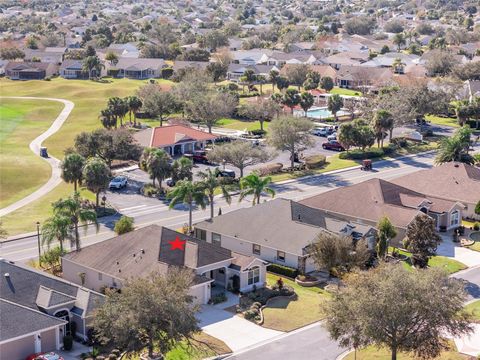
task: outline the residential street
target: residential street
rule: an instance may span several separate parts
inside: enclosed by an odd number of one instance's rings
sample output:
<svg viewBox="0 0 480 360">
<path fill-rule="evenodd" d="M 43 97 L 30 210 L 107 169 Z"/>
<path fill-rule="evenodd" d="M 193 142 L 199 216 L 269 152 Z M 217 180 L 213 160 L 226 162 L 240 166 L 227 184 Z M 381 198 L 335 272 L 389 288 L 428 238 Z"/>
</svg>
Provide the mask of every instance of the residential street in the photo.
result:
<svg viewBox="0 0 480 360">
<path fill-rule="evenodd" d="M 279 359 L 300 360 L 308 359 L 325 360 L 334 360 L 346 350 L 340 347 L 335 341 L 331 340 L 327 331 L 320 322 L 311 325 L 278 337 L 259 345 L 243 351 L 236 353 L 226 358 L 230 360 L 275 360 Z"/>
<path fill-rule="evenodd" d="M 276 197 L 298 200 L 333 189 L 337 187 L 349 185 L 373 178 L 390 179 L 432 166 L 434 154 L 429 153 L 390 160 L 385 160 L 374 162 L 374 170 L 370 172 L 361 171 L 358 167 L 286 181 L 273 186 L 277 192 Z M 134 218 L 137 226 L 143 226 L 155 223 L 161 225 L 173 228 L 182 227 L 188 220 L 188 212 L 187 207 L 181 204 L 170 210 L 165 202 L 156 199 L 146 198 L 132 190 L 123 196 L 124 207 L 118 209 L 120 213 Z M 38 256 L 37 237 L 33 235 L 24 239 L 0 244 L 0 257 L 15 261 L 25 261 Z M 114 222 L 120 215 L 100 219 L 100 227 L 97 234 L 93 225 L 85 232 L 81 231 L 82 247 L 105 240 L 114 236 L 113 229 Z M 240 204 L 235 195 L 230 206 L 222 198 L 218 198 L 215 204 L 215 213 L 220 207 L 223 213 L 252 205 L 247 199 Z M 193 215 L 194 223 L 209 217 L 209 209 L 194 211 Z"/>
</svg>

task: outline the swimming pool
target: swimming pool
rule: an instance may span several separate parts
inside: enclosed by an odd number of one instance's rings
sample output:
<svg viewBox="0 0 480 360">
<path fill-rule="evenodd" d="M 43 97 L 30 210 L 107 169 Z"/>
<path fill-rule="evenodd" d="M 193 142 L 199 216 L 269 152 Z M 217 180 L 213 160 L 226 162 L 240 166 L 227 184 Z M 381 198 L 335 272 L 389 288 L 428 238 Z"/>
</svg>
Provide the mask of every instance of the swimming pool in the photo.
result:
<svg viewBox="0 0 480 360">
<path fill-rule="evenodd" d="M 307 113 L 307 117 L 311 118 L 320 119 L 332 118 L 333 114 L 329 111 L 327 107 L 318 107 L 314 108 L 311 108 Z M 304 111 L 302 110 L 295 110 L 294 114 L 298 116 L 304 116 Z M 348 115 L 348 113 L 340 110 L 337 113 L 338 118 L 339 116 Z"/>
</svg>

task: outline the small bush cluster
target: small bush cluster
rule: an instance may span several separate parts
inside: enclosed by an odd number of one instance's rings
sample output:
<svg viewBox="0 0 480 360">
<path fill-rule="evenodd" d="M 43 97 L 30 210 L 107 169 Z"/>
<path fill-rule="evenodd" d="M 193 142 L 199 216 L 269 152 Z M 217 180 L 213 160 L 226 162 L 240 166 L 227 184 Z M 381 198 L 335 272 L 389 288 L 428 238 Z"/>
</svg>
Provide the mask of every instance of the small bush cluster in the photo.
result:
<svg viewBox="0 0 480 360">
<path fill-rule="evenodd" d="M 257 135 L 258 137 L 258 135 L 263 136 L 267 133 L 266 132 L 265 130 L 258 129 L 254 129 L 256 130 L 252 130 L 249 132 L 253 135 Z"/>
<path fill-rule="evenodd" d="M 245 319 L 252 321 L 253 320 L 259 321 L 261 319 L 260 314 L 261 309 L 262 305 L 260 302 L 255 302 L 250 306 L 249 310 L 245 311 L 244 315 Z"/>
<path fill-rule="evenodd" d="M 287 277 L 294 279 L 298 274 L 298 270 L 293 268 L 277 264 L 271 264 L 267 266 L 267 271 L 277 274 L 286 276 Z"/>
<path fill-rule="evenodd" d="M 209 301 L 210 304 L 218 304 L 227 301 L 227 297 L 225 293 L 221 293 L 211 297 L 211 299 Z"/>
<path fill-rule="evenodd" d="M 281 163 L 270 163 L 272 164 L 268 164 L 260 168 L 259 171 L 260 176 L 265 176 L 274 174 L 278 173 L 282 170 L 283 166 L 283 164 Z"/>
<path fill-rule="evenodd" d="M 480 230 L 480 224 L 479 222 L 475 222 L 473 228 L 473 229 L 477 231 Z"/>
<path fill-rule="evenodd" d="M 244 94 L 243 93 L 238 96 L 241 98 L 257 97 L 260 96 L 260 93 L 255 91 L 256 92 L 252 92 Z"/>
<path fill-rule="evenodd" d="M 263 288 L 253 292 L 248 293 L 247 297 L 255 303 L 260 303 L 261 305 L 265 305 L 269 299 L 278 296 L 289 296 L 294 294 L 294 289 L 288 286 L 284 285 L 283 284 L 280 288 L 278 284 L 277 284 L 269 288 Z"/>
<path fill-rule="evenodd" d="M 141 190 L 142 194 L 149 197 L 155 197 L 161 194 L 162 190 L 156 187 L 151 184 L 145 184 Z"/>
<path fill-rule="evenodd" d="M 326 161 L 326 157 L 323 155 L 320 154 L 316 155 L 306 156 L 304 160 L 305 164 L 308 169 L 314 169 L 319 168 L 325 165 Z"/>
<path fill-rule="evenodd" d="M 340 153 L 339 158 L 342 159 L 361 160 L 365 159 L 382 157 L 382 156 L 390 154 L 394 152 L 396 148 L 393 144 L 383 148 L 371 148 L 365 151 L 362 151 L 359 149 L 352 150 L 348 152 L 344 152 Z"/>
</svg>

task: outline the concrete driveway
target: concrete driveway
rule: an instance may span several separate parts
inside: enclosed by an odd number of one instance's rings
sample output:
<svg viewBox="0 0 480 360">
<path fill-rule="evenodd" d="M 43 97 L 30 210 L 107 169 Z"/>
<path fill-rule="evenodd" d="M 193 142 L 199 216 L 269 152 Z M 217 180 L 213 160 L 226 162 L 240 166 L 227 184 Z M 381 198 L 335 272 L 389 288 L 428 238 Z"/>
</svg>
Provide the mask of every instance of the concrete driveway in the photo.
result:
<svg viewBox="0 0 480 360">
<path fill-rule="evenodd" d="M 200 328 L 206 333 L 223 341 L 235 352 L 273 338 L 284 333 L 264 328 L 227 311 L 216 308 L 208 305 L 203 305 L 201 312 L 197 315 L 200 321 Z"/>
<path fill-rule="evenodd" d="M 460 246 L 459 244 L 452 241 L 452 237 L 449 233 L 449 235 L 441 235 L 443 241 L 439 246 L 437 250 L 437 255 L 440 255 L 452 258 L 459 261 L 463 263 L 469 267 L 480 265 L 480 252 L 474 251 L 464 247 Z"/>
<path fill-rule="evenodd" d="M 471 335 L 458 338 L 454 338 L 455 344 L 459 352 L 465 354 L 476 357 L 480 355 L 480 324 L 473 324 L 474 330 Z"/>
</svg>

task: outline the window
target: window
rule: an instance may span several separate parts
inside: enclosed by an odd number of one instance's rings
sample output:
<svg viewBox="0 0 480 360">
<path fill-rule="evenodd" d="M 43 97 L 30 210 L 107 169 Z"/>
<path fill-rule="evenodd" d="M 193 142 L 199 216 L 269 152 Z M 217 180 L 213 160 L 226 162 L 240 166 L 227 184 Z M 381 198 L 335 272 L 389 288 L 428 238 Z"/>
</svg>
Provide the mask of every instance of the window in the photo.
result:
<svg viewBox="0 0 480 360">
<path fill-rule="evenodd" d="M 260 255 L 261 253 L 261 246 L 257 244 L 253 244 L 253 251 L 252 249 L 253 254 Z"/>
<path fill-rule="evenodd" d="M 221 235 L 216 233 L 212 233 L 212 244 L 219 246 L 221 246 Z"/>
<path fill-rule="evenodd" d="M 206 241 L 206 230 L 198 229 L 196 227 L 195 232 L 195 236 L 197 239 Z"/>
<path fill-rule="evenodd" d="M 251 285 L 259 282 L 260 280 L 260 271 L 259 267 L 255 267 L 248 271 L 248 285 Z"/>
<path fill-rule="evenodd" d="M 280 261 L 285 262 L 285 252 L 281 251 L 277 251 L 277 260 Z"/>
<path fill-rule="evenodd" d="M 455 211 L 451 213 L 450 222 L 450 226 L 454 226 L 459 224 L 459 212 L 457 211 Z"/>
<path fill-rule="evenodd" d="M 98 273 L 98 280 L 101 281 L 103 280 L 103 274 L 102 273 Z"/>
</svg>

